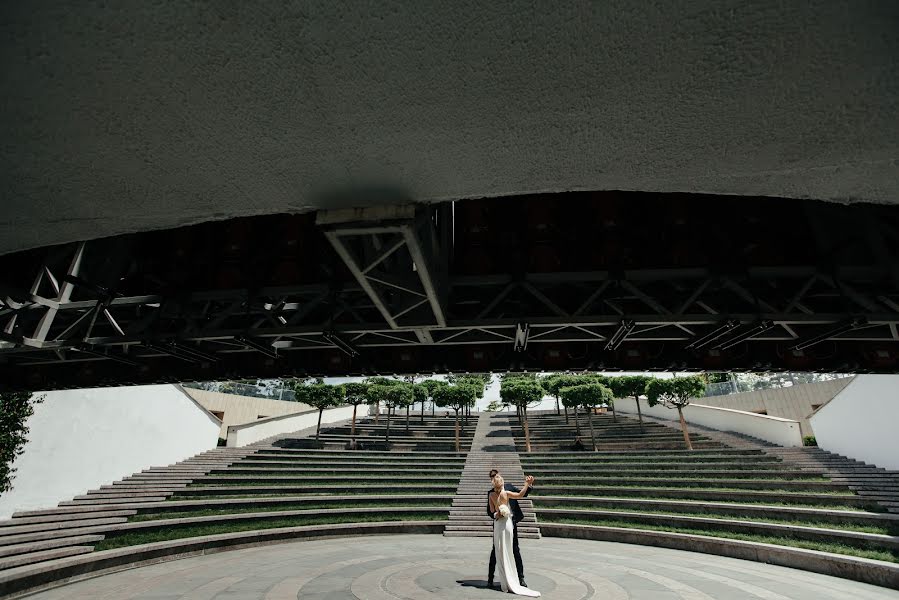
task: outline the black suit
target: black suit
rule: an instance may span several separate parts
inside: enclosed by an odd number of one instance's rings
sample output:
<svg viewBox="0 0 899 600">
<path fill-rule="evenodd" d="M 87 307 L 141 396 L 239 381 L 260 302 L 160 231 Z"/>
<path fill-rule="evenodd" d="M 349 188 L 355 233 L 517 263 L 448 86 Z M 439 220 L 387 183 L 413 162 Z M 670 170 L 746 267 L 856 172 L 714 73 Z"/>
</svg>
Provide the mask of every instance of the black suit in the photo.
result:
<svg viewBox="0 0 899 600">
<path fill-rule="evenodd" d="M 524 515 L 516 499 L 510 499 L 509 502 L 513 524 L 513 552 L 514 558 L 518 572 L 519 578 L 524 578 L 524 571 L 522 559 L 520 553 L 517 527 L 518 523 L 524 519 Z M 493 581 L 496 564 L 495 548 L 492 548 L 489 561 L 488 574 L 488 579 Z M 492 519 L 493 515 L 490 510 L 490 494 L 493 490 L 488 491 L 487 508 L 486 515 Z M 518 493 L 520 490 L 511 484 L 505 483 L 504 490 Z M 530 487 L 523 496 L 526 497 L 530 492 Z"/>
</svg>

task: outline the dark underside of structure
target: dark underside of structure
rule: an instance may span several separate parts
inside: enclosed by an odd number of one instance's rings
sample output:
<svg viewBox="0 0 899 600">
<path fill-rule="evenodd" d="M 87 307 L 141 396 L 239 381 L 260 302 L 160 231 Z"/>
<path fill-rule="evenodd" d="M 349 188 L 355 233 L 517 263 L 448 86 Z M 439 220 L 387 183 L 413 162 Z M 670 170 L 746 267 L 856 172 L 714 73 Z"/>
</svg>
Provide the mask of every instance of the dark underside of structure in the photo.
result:
<svg viewBox="0 0 899 600">
<path fill-rule="evenodd" d="M 623 192 L 603 192 L 486 199 L 424 205 L 401 204 L 303 214 L 251 217 L 32 250 L 0 257 L 0 384 L 6 389 L 38 389 L 256 377 L 462 371 L 550 370 L 797 370 L 869 372 L 899 372 L 899 207 L 762 198 Z"/>
</svg>

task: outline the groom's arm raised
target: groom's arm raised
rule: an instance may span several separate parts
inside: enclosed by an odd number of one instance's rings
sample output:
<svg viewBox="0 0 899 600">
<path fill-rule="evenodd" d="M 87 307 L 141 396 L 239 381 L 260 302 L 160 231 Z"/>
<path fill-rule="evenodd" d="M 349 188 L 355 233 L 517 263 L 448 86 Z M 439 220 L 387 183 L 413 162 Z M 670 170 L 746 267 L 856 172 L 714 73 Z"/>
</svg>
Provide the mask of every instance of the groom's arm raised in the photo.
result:
<svg viewBox="0 0 899 600">
<path fill-rule="evenodd" d="M 524 486 L 521 491 L 510 485 L 507 489 L 507 494 L 508 498 L 516 500 L 526 497 L 529 491 L 529 481 L 526 479 Z"/>
<path fill-rule="evenodd" d="M 530 492 L 534 481 L 532 477 L 528 476 L 525 480 L 525 487 L 523 492 L 518 488 L 510 484 L 505 488 L 509 491 L 517 493 L 521 492 L 520 498 L 526 498 Z"/>
</svg>

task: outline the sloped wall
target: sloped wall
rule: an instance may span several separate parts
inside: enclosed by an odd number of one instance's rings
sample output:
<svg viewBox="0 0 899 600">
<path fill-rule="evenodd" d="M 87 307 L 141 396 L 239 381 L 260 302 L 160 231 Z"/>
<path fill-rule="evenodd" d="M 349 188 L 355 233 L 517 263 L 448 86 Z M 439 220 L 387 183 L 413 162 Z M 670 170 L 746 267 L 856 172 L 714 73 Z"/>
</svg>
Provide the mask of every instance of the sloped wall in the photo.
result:
<svg viewBox="0 0 899 600">
<path fill-rule="evenodd" d="M 886 469 L 899 470 L 899 438 L 896 433 L 899 422 L 899 375 L 859 375 L 828 403 L 821 407 L 810 419 L 819 447 L 832 452 L 867 462 Z"/>
<path fill-rule="evenodd" d="M 175 463 L 216 446 L 221 423 L 175 385 L 153 385 L 116 388 L 98 388 L 44 392 L 45 400 L 37 406 L 28 423 L 30 431 L 24 454 L 13 464 L 17 469 L 12 490 L 0 496 L 0 518 L 8 518 L 14 511 L 52 507 L 63 501 L 151 466 Z"/>
</svg>

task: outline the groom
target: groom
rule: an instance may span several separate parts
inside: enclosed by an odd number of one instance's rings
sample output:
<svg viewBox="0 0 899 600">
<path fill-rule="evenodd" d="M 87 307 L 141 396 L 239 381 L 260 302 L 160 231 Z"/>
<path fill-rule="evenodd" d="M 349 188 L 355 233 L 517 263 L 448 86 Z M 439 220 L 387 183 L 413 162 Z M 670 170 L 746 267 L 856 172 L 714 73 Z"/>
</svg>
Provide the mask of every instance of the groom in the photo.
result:
<svg viewBox="0 0 899 600">
<path fill-rule="evenodd" d="M 519 582 L 522 587 L 527 587 L 524 577 L 524 571 L 522 559 L 520 553 L 518 535 L 518 523 L 524 519 L 524 515 L 518 504 L 517 500 L 509 500 L 509 505 L 512 512 L 513 530 L 513 553 L 519 577 Z M 490 589 L 494 587 L 494 576 L 496 564 L 495 548 L 491 550 L 488 571 L 488 581 L 487 585 Z M 519 492 L 518 488 L 508 483 L 504 483 L 504 488 L 506 491 Z M 489 495 L 494 490 L 488 490 L 487 511 L 487 516 L 493 519 L 494 515 L 490 512 L 489 503 Z M 491 482 L 499 472 L 497 469 L 491 469 L 489 473 L 489 477 Z M 533 485 L 534 478 L 528 475 L 525 479 Z M 525 498 L 530 492 L 530 488 L 524 494 Z"/>
</svg>

